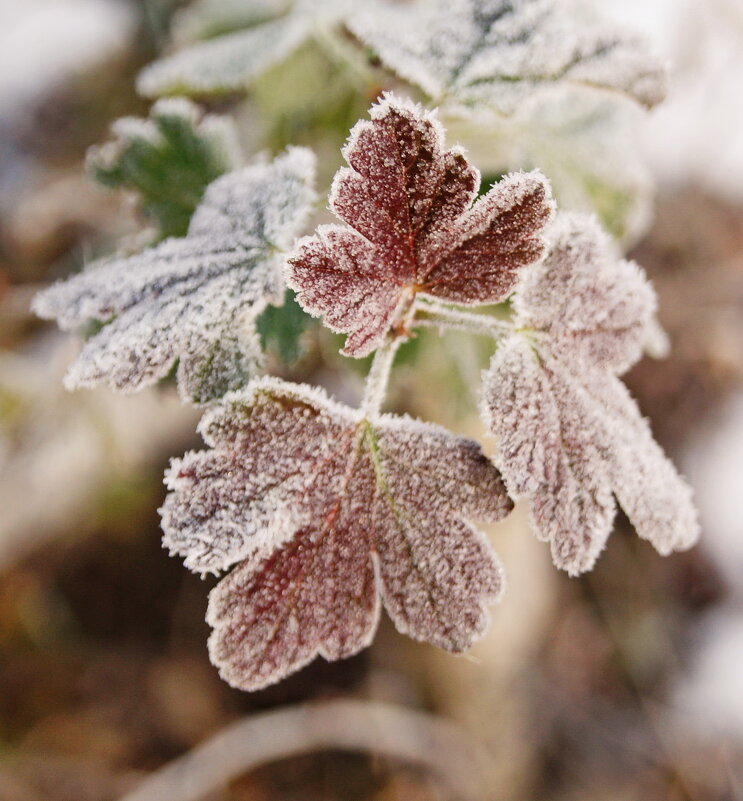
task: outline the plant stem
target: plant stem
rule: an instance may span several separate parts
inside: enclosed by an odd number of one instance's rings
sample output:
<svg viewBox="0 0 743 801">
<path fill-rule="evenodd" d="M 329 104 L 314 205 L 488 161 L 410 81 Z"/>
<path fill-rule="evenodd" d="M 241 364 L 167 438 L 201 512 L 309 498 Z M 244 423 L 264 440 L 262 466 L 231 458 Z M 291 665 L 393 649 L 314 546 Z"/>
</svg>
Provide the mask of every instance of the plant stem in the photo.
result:
<svg viewBox="0 0 743 801">
<path fill-rule="evenodd" d="M 461 330 L 497 339 L 515 330 L 512 323 L 495 319 L 485 315 L 476 314 L 445 306 L 434 301 L 424 301 L 419 299 L 416 314 L 412 323 L 413 327 L 424 326 Z"/>
<path fill-rule="evenodd" d="M 371 366 L 367 375 L 363 399 L 361 406 L 362 410 L 368 418 L 379 414 L 386 395 L 392 366 L 397 350 L 403 339 L 399 335 L 386 340 L 380 348 L 375 352 Z"/>
<path fill-rule="evenodd" d="M 348 45 L 342 38 L 342 34 L 324 25 L 317 25 L 314 32 L 314 37 L 323 47 L 326 53 L 341 67 L 348 73 L 352 74 L 360 86 L 367 87 L 374 85 L 376 79 L 374 73 L 366 64 L 359 53 Z"/>
</svg>

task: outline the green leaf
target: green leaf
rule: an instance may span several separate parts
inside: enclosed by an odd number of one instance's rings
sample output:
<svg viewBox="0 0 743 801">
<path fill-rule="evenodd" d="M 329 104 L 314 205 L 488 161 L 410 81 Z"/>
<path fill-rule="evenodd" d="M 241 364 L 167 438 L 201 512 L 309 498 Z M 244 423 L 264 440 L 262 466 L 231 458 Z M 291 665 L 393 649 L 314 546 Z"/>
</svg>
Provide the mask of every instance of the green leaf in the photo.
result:
<svg viewBox="0 0 743 801">
<path fill-rule="evenodd" d="M 256 320 L 256 326 L 261 342 L 261 346 L 264 351 L 273 350 L 282 362 L 286 365 L 291 365 L 298 361 L 304 350 L 301 340 L 302 334 L 314 324 L 312 319 L 299 305 L 296 301 L 294 292 L 288 289 L 285 294 L 283 306 L 277 306 L 269 305 Z"/>
<path fill-rule="evenodd" d="M 139 204 L 144 214 L 157 226 L 162 237 L 186 235 L 191 218 L 209 184 L 223 174 L 239 166 L 242 159 L 233 122 L 227 117 L 202 114 L 197 106 L 185 99 L 167 99 L 159 101 L 152 107 L 149 119 L 127 117 L 117 120 L 112 127 L 113 140 L 91 149 L 88 154 L 87 165 L 94 178 L 107 187 L 133 190 L 139 195 Z"/>
</svg>

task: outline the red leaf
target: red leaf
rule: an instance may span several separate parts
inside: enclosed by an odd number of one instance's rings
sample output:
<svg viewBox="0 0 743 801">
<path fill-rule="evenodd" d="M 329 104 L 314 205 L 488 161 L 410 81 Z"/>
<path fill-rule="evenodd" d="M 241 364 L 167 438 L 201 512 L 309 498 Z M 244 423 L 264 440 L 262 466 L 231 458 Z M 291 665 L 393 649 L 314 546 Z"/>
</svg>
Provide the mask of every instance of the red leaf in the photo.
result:
<svg viewBox="0 0 743 801">
<path fill-rule="evenodd" d="M 388 96 L 371 110 L 372 120 L 358 122 L 343 153 L 350 167 L 338 170 L 330 195 L 331 209 L 351 228 L 334 225 L 320 226 L 314 236 L 302 240 L 289 264 L 288 280 L 305 310 L 323 319 L 332 330 L 350 334 L 343 353 L 360 358 L 377 348 L 390 328 L 404 326 L 417 293 L 456 303 L 469 305 L 499 302 L 509 295 L 515 284 L 519 269 L 540 259 L 544 249 L 541 233 L 554 214 L 549 185 L 539 172 L 511 174 L 474 203 L 481 178 L 459 148 L 445 150 L 443 129 L 434 115 L 407 101 Z"/>
<path fill-rule="evenodd" d="M 413 419 L 383 415 L 369 420 L 356 411 L 333 402 L 318 390 L 265 378 L 250 390 L 233 393 L 205 416 L 201 431 L 212 450 L 189 454 L 173 464 L 167 481 L 172 490 L 162 510 L 165 545 L 187 557 L 187 564 L 198 570 L 222 570 L 239 561 L 240 565 L 211 592 L 208 619 L 214 630 L 210 642 L 210 656 L 228 682 L 244 689 L 257 689 L 279 680 L 320 655 L 328 659 L 347 657 L 369 644 L 375 632 L 381 601 L 400 631 L 455 652 L 464 650 L 483 633 L 488 620 L 484 604 L 498 596 L 503 581 L 499 564 L 482 534 L 466 522 L 471 518 L 498 520 L 512 509 L 499 474 L 475 443 Z"/>
</svg>

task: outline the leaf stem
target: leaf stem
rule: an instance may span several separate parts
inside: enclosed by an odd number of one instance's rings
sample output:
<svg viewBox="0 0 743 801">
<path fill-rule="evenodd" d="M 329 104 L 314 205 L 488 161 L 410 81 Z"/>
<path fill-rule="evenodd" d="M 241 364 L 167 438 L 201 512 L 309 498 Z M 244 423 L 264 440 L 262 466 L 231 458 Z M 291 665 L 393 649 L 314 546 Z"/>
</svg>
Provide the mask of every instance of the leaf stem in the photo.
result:
<svg viewBox="0 0 743 801">
<path fill-rule="evenodd" d="M 437 327 L 441 329 L 456 329 L 497 339 L 515 330 L 513 324 L 508 321 L 498 320 L 490 316 L 472 313 L 446 306 L 435 301 L 430 301 L 419 299 L 417 305 L 416 314 L 412 322 L 413 327 L 422 326 Z"/>
<path fill-rule="evenodd" d="M 366 378 L 365 388 L 361 408 L 366 417 L 373 417 L 380 413 L 386 394 L 392 367 L 397 350 L 404 337 L 396 336 L 386 340 L 381 347 L 376 350 L 372 363 Z"/>
<path fill-rule="evenodd" d="M 341 32 L 324 25 L 317 25 L 313 33 L 314 37 L 324 48 L 326 53 L 335 63 L 353 76 L 361 86 L 367 87 L 375 84 L 375 76 L 373 72 L 365 63 L 358 52 L 352 48 L 343 40 Z"/>
</svg>

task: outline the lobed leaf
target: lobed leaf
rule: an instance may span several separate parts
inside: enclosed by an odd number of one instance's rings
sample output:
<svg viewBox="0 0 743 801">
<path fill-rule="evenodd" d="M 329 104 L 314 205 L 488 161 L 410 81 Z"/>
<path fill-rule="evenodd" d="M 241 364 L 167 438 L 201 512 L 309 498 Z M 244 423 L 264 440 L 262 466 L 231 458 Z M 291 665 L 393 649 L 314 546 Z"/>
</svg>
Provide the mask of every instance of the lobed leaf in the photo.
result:
<svg viewBox="0 0 743 801">
<path fill-rule="evenodd" d="M 238 167 L 242 159 L 236 131 L 230 118 L 213 115 L 203 116 L 199 108 L 183 98 L 163 99 L 153 105 L 148 120 L 129 117 L 118 119 L 112 127 L 114 140 L 88 150 L 87 167 L 99 182 L 108 187 L 131 189 L 138 193 L 141 208 L 158 226 L 163 237 L 185 235 L 192 215 L 199 203 L 207 186 L 221 175 Z"/>
<path fill-rule="evenodd" d="M 173 463 L 165 481 L 171 491 L 161 511 L 165 546 L 185 557 L 186 565 L 199 572 L 220 571 L 239 561 L 238 566 L 212 590 L 207 619 L 214 629 L 209 642 L 211 658 L 229 684 L 252 691 L 277 681 L 320 655 L 330 660 L 347 657 L 371 643 L 383 603 L 399 631 L 455 652 L 465 650 L 484 630 L 488 619 L 483 605 L 498 596 L 502 586 L 501 568 L 482 534 L 472 527 L 468 519 L 498 520 L 512 508 L 498 473 L 474 443 L 432 425 L 388 415 L 365 419 L 362 413 L 333 402 L 320 390 L 267 377 L 244 391 L 232 393 L 202 419 L 200 430 L 211 450 L 189 454 Z"/>
<path fill-rule="evenodd" d="M 639 266 L 615 259 L 608 240 L 593 220 L 576 216 L 565 217 L 556 228 L 553 245 L 544 261 L 526 274 L 514 297 L 516 331 L 501 343 L 483 380 L 483 418 L 498 440 L 496 461 L 513 498 L 529 498 L 533 525 L 539 537 L 550 542 L 555 564 L 574 575 L 592 568 L 610 533 L 615 513 L 615 496 L 642 538 L 648 539 L 663 554 L 691 547 L 698 537 L 698 526 L 690 490 L 653 439 L 650 429 L 618 376 L 640 357 L 655 307 L 655 297 Z"/>
<path fill-rule="evenodd" d="M 349 0 L 324 0 L 319 6 L 315 0 L 296 0 L 283 15 L 275 17 L 275 4 L 264 4 L 267 21 L 254 25 L 258 17 L 251 17 L 245 10 L 245 29 L 231 30 L 234 25 L 239 23 L 233 7 L 227 15 L 227 33 L 195 44 L 162 59 L 147 67 L 140 73 L 137 86 L 140 93 L 150 97 L 171 94 L 197 95 L 225 93 L 245 90 L 253 80 L 287 57 L 318 30 L 332 31 L 347 11 Z M 202 19 L 197 28 L 203 29 L 206 23 Z"/>
<path fill-rule="evenodd" d="M 87 342 L 65 378 L 68 388 L 91 387 L 100 383 L 131 393 L 164 377 L 178 359 L 177 381 L 182 397 L 196 403 L 206 403 L 244 385 L 260 365 L 261 357 L 254 319 L 270 303 L 282 303 L 284 254 L 306 219 L 313 198 L 312 181 L 314 158 L 308 149 L 293 148 L 269 164 L 258 164 L 223 176 L 209 186 L 192 219 L 187 237 L 166 241 L 133 257 L 111 259 L 48 289 L 34 299 L 33 308 L 41 317 L 56 318 L 62 329 L 77 330 L 94 320 L 106 325 Z"/>
<path fill-rule="evenodd" d="M 288 284 L 296 290 L 299 303 L 334 331 L 349 334 L 343 353 L 360 358 L 377 348 L 390 329 L 403 325 L 417 293 L 467 305 L 500 302 L 511 292 L 521 268 L 538 260 L 544 251 L 540 234 L 554 213 L 548 184 L 540 172 L 508 175 L 477 200 L 480 174 L 467 161 L 459 148 L 444 150 L 444 132 L 434 115 L 415 105 L 389 95 L 371 110 L 372 122 L 360 121 L 354 128 L 343 153 L 350 167 L 338 170 L 330 194 L 331 209 L 351 227 L 321 226 L 314 236 L 300 241 L 295 255 L 289 261 Z"/>
<path fill-rule="evenodd" d="M 649 108 L 664 99 L 667 75 L 662 64 L 651 54 L 645 40 L 608 25 L 578 20 L 565 0 L 439 0 L 399 5 L 385 4 L 350 18 L 348 24 L 355 35 L 374 50 L 384 64 L 404 79 L 421 88 L 435 102 L 469 113 L 488 108 L 509 115 L 525 102 L 551 86 L 570 82 L 624 93 Z"/>
</svg>

